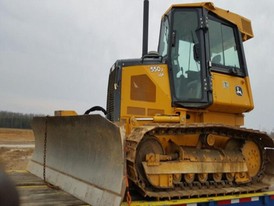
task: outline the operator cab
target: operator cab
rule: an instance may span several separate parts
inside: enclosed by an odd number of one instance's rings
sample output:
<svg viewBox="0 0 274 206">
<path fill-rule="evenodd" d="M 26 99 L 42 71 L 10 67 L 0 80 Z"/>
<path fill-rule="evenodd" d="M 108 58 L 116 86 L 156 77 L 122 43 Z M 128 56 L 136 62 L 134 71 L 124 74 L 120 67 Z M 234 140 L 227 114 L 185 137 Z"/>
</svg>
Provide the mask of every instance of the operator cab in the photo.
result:
<svg viewBox="0 0 274 206">
<path fill-rule="evenodd" d="M 172 105 L 176 107 L 201 108 L 206 108 L 213 104 L 212 77 L 212 73 L 223 74 L 227 76 L 231 76 L 243 78 L 247 76 L 247 72 L 246 65 L 242 43 L 242 38 L 238 28 L 235 24 L 220 17 L 210 10 L 203 7 L 199 7 L 191 6 L 182 8 L 180 5 L 173 5 L 162 18 L 159 44 L 158 51 L 163 57 L 169 68 L 169 74 L 172 99 Z M 230 86 L 228 81 L 226 86 Z M 212 6 L 214 4 L 206 3 Z"/>
</svg>

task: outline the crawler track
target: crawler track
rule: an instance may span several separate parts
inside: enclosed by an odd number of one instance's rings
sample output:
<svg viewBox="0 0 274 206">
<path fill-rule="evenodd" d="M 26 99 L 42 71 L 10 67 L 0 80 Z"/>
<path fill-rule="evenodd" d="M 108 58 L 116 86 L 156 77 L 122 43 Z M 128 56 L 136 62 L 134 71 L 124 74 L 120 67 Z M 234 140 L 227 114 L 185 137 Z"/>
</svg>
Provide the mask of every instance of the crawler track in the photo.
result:
<svg viewBox="0 0 274 206">
<path fill-rule="evenodd" d="M 218 196 L 230 194 L 253 193 L 266 189 L 271 185 L 269 184 L 261 182 L 265 174 L 265 166 L 269 159 L 266 154 L 264 147 L 273 144 L 271 139 L 266 134 L 256 130 L 226 126 L 222 125 L 206 124 L 178 125 L 166 124 L 152 124 L 140 127 L 134 129 L 131 134 L 126 140 L 127 158 L 128 175 L 130 179 L 139 189 L 144 196 L 154 197 L 158 199 L 165 198 L 171 199 L 175 198 L 190 197 L 213 196 Z M 230 181 L 224 178 L 216 183 L 212 178 L 202 183 L 196 179 L 192 182 L 188 183 L 183 180 L 174 184 L 172 188 L 158 188 L 153 186 L 146 181 L 138 168 L 136 161 L 136 157 L 138 156 L 138 147 L 145 136 L 154 136 L 159 137 L 167 135 L 203 135 L 208 134 L 218 135 L 241 141 L 251 141 L 256 143 L 260 151 L 261 162 L 259 171 L 250 179 L 252 180 L 245 184 L 239 184 L 234 181 Z"/>
<path fill-rule="evenodd" d="M 164 198 L 171 199 L 175 199 L 195 197 L 200 197 L 221 196 L 239 194 L 253 193 L 261 191 L 265 189 L 268 189 L 269 185 L 261 183 L 255 183 L 243 186 L 232 186 L 228 184 L 220 185 L 199 185 L 199 183 L 196 184 L 198 185 L 189 187 L 190 186 L 185 186 L 181 189 L 177 188 L 173 190 L 167 191 L 152 191 L 148 189 L 144 190 L 142 190 L 142 192 L 144 196 L 153 197 L 159 199 Z"/>
</svg>

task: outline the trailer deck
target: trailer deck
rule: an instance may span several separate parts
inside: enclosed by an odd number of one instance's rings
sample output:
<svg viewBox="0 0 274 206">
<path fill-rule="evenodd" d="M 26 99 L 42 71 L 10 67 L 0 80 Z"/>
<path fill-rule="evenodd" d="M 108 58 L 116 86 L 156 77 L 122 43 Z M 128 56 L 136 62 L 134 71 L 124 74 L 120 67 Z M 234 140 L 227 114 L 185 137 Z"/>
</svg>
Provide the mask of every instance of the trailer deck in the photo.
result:
<svg viewBox="0 0 274 206">
<path fill-rule="evenodd" d="M 88 204 L 84 202 L 61 190 L 51 188 L 41 179 L 32 174 L 25 170 L 18 170 L 14 171 L 8 171 L 8 174 L 15 184 L 18 190 L 20 197 L 20 206 L 47 206 L 62 205 L 67 206 L 71 205 L 76 206 L 87 206 Z M 230 195 L 213 197 L 194 198 L 186 199 L 170 200 L 152 201 L 144 200 L 132 201 L 129 206 L 161 206 L 165 205 L 182 206 L 248 206 L 274 206 L 274 188 L 270 189 L 262 192 L 245 194 Z M 126 202 L 124 202 L 120 205 L 125 206 L 130 204 Z"/>
<path fill-rule="evenodd" d="M 20 206 L 42 206 L 65 205 L 82 206 L 89 205 L 82 201 L 63 191 L 50 188 L 43 180 L 37 177 L 25 170 L 15 171 L 8 171 L 8 174 L 15 184 L 19 193 L 20 197 Z"/>
</svg>

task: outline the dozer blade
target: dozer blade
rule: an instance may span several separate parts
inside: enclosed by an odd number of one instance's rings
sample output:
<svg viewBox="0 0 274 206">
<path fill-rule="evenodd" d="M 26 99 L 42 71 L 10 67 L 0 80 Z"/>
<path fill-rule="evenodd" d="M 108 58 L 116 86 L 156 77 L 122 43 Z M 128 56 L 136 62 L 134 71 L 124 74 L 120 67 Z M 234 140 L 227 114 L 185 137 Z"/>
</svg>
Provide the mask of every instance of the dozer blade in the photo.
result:
<svg viewBox="0 0 274 206">
<path fill-rule="evenodd" d="M 123 133 L 119 128 L 109 121 L 99 115 L 83 115 L 85 116 L 55 117 L 35 117 L 32 124 L 35 137 L 35 149 L 31 160 L 28 167 L 30 172 L 43 179 L 44 175 L 47 182 L 59 187 L 65 191 L 92 205 L 118 205 L 122 202 L 125 191 L 126 184 L 125 173 L 125 164 L 123 138 Z"/>
</svg>

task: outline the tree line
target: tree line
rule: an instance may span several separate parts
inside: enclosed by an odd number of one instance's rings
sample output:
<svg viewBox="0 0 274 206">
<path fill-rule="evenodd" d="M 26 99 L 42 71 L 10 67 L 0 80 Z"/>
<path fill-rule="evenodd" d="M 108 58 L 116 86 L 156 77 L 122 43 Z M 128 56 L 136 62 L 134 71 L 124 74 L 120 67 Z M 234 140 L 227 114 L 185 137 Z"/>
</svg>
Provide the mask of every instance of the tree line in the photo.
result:
<svg viewBox="0 0 274 206">
<path fill-rule="evenodd" d="M 27 114 L 19 113 L 4 111 L 0 111 L 0 128 L 12 128 L 27 129 L 31 129 L 31 122 L 34 116 L 38 116 L 34 114 Z"/>
</svg>

